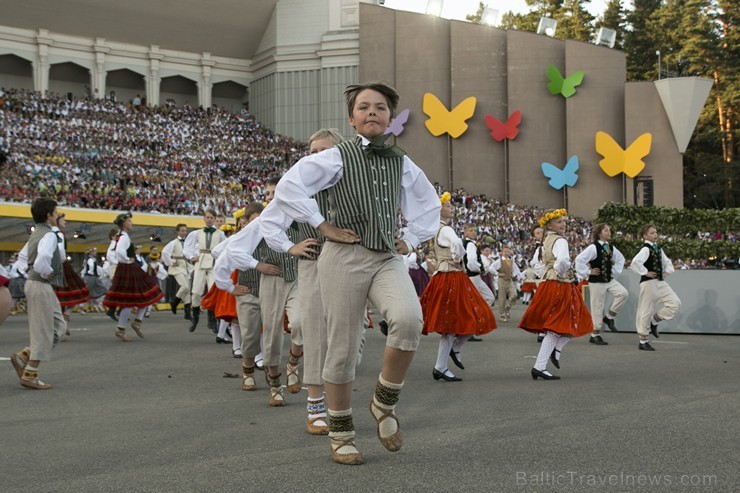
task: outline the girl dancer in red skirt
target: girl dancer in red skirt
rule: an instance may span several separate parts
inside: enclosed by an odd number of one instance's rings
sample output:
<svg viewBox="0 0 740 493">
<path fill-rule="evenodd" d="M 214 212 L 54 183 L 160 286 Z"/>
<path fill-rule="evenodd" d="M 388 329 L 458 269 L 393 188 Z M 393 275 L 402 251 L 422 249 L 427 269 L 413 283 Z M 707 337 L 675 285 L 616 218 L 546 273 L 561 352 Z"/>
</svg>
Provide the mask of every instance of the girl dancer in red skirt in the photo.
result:
<svg viewBox="0 0 740 493">
<path fill-rule="evenodd" d="M 423 333 L 436 332 L 441 334 L 437 361 L 433 370 L 434 380 L 462 381 L 448 369 L 447 360 L 451 354 L 456 365 L 464 370 L 459 354 L 462 346 L 472 335 L 483 335 L 496 328 L 496 320 L 490 307 L 467 276 L 460 263 L 465 252 L 462 241 L 447 224 L 454 215 L 450 194 L 446 191 L 440 199 L 442 206 L 440 213 L 441 223 L 432 242 L 437 261 L 437 268 L 420 300 L 424 317 Z"/>
<path fill-rule="evenodd" d="M 519 323 L 519 327 L 532 333 L 545 333 L 535 365 L 531 371 L 532 379 L 542 378 L 546 380 L 556 380 L 561 378 L 547 371 L 548 357 L 556 368 L 560 368 L 560 355 L 563 348 L 572 337 L 578 337 L 593 332 L 593 324 L 590 314 L 584 303 L 571 271 L 571 264 L 567 240 L 563 236 L 566 227 L 567 213 L 565 209 L 547 211 L 538 223 L 547 231 L 542 250 L 542 254 L 545 265 L 544 281 L 539 285 L 532 301 Z"/>
<path fill-rule="evenodd" d="M 71 261 L 66 260 L 62 263 L 65 282 L 65 286 L 61 287 L 53 286 L 58 299 L 62 308 L 64 319 L 68 323 L 74 306 L 86 303 L 90 298 L 90 293 L 85 282 L 77 273 L 73 267 Z M 66 224 L 65 214 L 63 213 L 57 217 L 57 223 L 59 230 L 56 234 L 61 237 L 65 253 L 67 250 L 67 244 L 65 232 Z M 70 335 L 68 328 L 65 335 Z M 61 337 L 64 334 L 56 334 Z M 79 313 L 85 313 L 80 310 Z"/>
<path fill-rule="evenodd" d="M 133 308 L 137 308 L 136 317 L 131 327 L 138 336 L 142 338 L 145 336 L 141 330 L 142 322 L 143 308 L 155 303 L 162 299 L 164 295 L 157 284 L 135 261 L 135 248 L 130 239 L 128 234 L 133 228 L 131 212 L 117 216 L 114 222 L 120 229 L 120 233 L 116 236 L 114 253 L 118 262 L 112 284 L 103 302 L 106 307 L 121 307 L 115 336 L 126 343 L 132 340 L 125 334 L 126 324 Z"/>
</svg>

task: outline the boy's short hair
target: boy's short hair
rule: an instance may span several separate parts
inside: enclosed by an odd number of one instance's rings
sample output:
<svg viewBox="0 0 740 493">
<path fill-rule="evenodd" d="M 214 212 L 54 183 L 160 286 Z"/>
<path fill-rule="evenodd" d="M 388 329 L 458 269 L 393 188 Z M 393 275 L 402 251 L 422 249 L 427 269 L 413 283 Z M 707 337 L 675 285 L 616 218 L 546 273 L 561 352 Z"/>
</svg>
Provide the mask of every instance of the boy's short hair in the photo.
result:
<svg viewBox="0 0 740 493">
<path fill-rule="evenodd" d="M 322 128 L 313 134 L 308 141 L 309 145 L 315 141 L 327 138 L 331 140 L 335 145 L 342 143 L 344 141 L 344 137 L 340 133 L 338 129 L 334 128 Z"/>
<path fill-rule="evenodd" d="M 54 209 L 57 207 L 57 202 L 52 199 L 44 197 L 39 197 L 34 200 L 31 207 L 31 211 L 34 222 L 38 224 L 45 223 L 49 214 L 53 214 Z"/>
<path fill-rule="evenodd" d="M 180 231 L 178 230 L 183 227 L 187 227 L 187 224 L 183 223 L 178 223 L 176 226 L 176 231 Z"/>
<path fill-rule="evenodd" d="M 361 84 L 354 84 L 347 87 L 344 92 L 348 109 L 348 115 L 352 118 L 355 102 L 358 94 L 365 90 L 370 89 L 374 90 L 380 93 L 385 97 L 391 113 L 391 118 L 394 117 L 400 98 L 399 94 L 397 92 L 389 83 L 380 81 Z"/>
<path fill-rule="evenodd" d="M 473 223 L 468 223 L 464 225 L 463 230 L 477 230 L 477 226 Z"/>
<path fill-rule="evenodd" d="M 219 218 L 223 218 L 227 217 L 222 213 L 220 212 L 214 215 L 216 216 L 214 217 Z"/>
<path fill-rule="evenodd" d="M 111 240 L 117 236 L 119 231 L 119 229 L 117 228 L 113 228 L 109 231 L 108 236 L 110 240 L 111 238 Z"/>
<path fill-rule="evenodd" d="M 647 224 L 643 226 L 642 226 L 639 231 L 639 235 L 640 239 L 644 239 L 645 234 L 650 230 L 648 229 L 655 228 L 657 232 L 657 227 L 653 224 Z"/>
<path fill-rule="evenodd" d="M 216 210 L 212 208 L 209 208 L 204 211 L 204 216 L 208 214 L 213 215 L 211 216 L 217 217 L 217 213 Z"/>
<path fill-rule="evenodd" d="M 261 214 L 265 207 L 260 202 L 254 201 L 245 206 L 244 211 L 244 217 L 248 219 L 254 214 Z"/>
</svg>

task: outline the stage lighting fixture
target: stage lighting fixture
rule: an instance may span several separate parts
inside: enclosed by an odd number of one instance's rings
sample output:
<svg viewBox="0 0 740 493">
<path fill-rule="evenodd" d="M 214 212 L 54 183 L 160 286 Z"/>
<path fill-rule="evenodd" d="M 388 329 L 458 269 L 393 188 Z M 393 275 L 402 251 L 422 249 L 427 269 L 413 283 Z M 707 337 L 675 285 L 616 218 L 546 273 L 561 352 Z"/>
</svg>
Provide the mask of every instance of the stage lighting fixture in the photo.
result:
<svg viewBox="0 0 740 493">
<path fill-rule="evenodd" d="M 499 21 L 499 11 L 495 9 L 486 6 L 483 11 L 481 18 L 481 23 L 486 25 L 493 26 L 497 25 Z"/>
<path fill-rule="evenodd" d="M 554 19 L 546 17 L 542 17 L 539 22 L 537 30 L 537 34 L 544 34 L 551 37 L 554 37 L 557 25 L 557 21 Z"/>
<path fill-rule="evenodd" d="M 595 44 L 612 48 L 615 46 L 617 32 L 614 30 L 602 27 L 598 31 Z"/>
<path fill-rule="evenodd" d="M 428 0 L 426 10 L 426 14 L 435 16 L 440 17 L 442 12 L 443 4 L 443 0 Z"/>
</svg>

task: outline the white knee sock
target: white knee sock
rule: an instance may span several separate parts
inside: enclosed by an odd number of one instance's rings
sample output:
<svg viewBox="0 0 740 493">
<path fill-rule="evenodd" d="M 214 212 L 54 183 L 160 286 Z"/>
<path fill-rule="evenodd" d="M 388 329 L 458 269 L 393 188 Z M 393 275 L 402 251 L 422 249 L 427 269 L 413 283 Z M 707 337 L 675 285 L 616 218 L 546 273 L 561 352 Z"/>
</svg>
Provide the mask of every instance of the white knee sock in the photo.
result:
<svg viewBox="0 0 740 493">
<path fill-rule="evenodd" d="M 240 328 L 236 319 L 234 319 L 231 324 L 232 330 L 231 329 L 232 337 L 232 350 L 241 349 L 241 337 Z"/>
<path fill-rule="evenodd" d="M 219 323 L 219 327 L 217 337 L 224 339 L 226 335 L 226 329 L 228 328 L 229 324 L 229 323 L 224 320 L 220 320 Z"/>
<path fill-rule="evenodd" d="M 552 352 L 555 349 L 558 338 L 556 333 L 549 331 L 546 334 L 544 339 L 541 344 L 534 368 L 540 371 L 545 371 L 547 368 L 547 363 Z"/>
<path fill-rule="evenodd" d="M 443 372 L 448 369 L 448 360 L 451 347 L 452 348 L 455 337 L 454 334 L 442 334 L 440 338 L 438 353 L 438 357 L 436 362 L 435 367 L 438 371 Z"/>
<path fill-rule="evenodd" d="M 119 328 L 125 328 L 129 317 L 131 313 L 132 309 L 131 307 L 125 307 L 127 308 L 122 308 L 119 314 L 118 325 Z"/>
</svg>

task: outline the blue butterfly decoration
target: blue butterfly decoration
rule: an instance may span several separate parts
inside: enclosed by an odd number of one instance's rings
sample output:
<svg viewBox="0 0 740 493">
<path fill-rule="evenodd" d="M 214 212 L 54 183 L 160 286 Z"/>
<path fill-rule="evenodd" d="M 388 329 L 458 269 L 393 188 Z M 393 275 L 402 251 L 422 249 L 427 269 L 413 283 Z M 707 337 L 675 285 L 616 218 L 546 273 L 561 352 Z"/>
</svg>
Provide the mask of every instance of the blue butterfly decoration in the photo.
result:
<svg viewBox="0 0 740 493">
<path fill-rule="evenodd" d="M 547 162 L 543 162 L 541 166 L 543 174 L 549 179 L 549 185 L 558 191 L 565 186 L 573 187 L 578 180 L 577 172 L 579 168 L 579 161 L 577 155 L 573 155 L 567 162 L 562 170 L 556 166 Z"/>
</svg>

